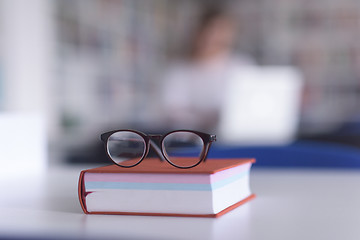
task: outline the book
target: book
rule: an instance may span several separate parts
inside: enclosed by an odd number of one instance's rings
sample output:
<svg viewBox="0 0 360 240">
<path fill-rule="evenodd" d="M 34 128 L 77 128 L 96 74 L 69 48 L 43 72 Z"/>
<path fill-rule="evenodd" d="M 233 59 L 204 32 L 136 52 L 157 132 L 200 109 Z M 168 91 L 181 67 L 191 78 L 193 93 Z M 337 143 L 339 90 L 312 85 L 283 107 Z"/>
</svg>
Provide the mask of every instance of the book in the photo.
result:
<svg viewBox="0 0 360 240">
<path fill-rule="evenodd" d="M 193 168 L 187 169 L 180 169 L 154 158 L 148 158 L 135 167 L 125 168 L 113 165 L 84 170 L 80 174 L 78 192 L 81 206 L 85 214 L 110 214 L 133 215 L 173 216 L 218 217 L 256 197 L 251 193 L 249 181 L 250 169 L 255 160 L 251 159 L 210 159 Z M 192 160 L 184 157 L 184 161 Z"/>
</svg>

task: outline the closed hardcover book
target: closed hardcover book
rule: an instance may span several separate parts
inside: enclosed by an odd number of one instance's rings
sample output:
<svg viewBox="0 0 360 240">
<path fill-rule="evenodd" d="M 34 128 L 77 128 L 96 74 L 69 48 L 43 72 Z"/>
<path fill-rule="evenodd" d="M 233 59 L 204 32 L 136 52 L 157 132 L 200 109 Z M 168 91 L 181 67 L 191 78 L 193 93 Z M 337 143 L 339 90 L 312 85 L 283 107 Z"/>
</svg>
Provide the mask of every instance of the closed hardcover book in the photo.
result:
<svg viewBox="0 0 360 240">
<path fill-rule="evenodd" d="M 88 214 L 111 214 L 134 215 L 181 216 L 208 217 L 217 217 L 239 206 L 255 197 L 251 192 L 249 182 L 250 168 L 255 159 L 209 159 L 204 163 L 189 169 L 179 169 L 157 159 L 148 158 L 135 167 L 129 168 L 124 168 L 114 165 L 85 170 L 80 173 L 78 190 L 80 203 L 84 212 Z M 184 161 L 192 161 L 184 157 Z"/>
</svg>

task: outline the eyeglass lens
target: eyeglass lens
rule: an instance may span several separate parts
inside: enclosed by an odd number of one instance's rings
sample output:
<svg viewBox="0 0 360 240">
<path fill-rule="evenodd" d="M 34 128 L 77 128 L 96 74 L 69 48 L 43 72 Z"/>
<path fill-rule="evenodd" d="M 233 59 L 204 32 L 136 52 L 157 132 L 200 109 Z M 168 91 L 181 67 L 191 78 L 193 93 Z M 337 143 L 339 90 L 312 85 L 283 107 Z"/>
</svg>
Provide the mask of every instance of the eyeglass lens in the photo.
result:
<svg viewBox="0 0 360 240">
<path fill-rule="evenodd" d="M 127 131 L 120 131 L 112 134 L 108 139 L 107 146 L 107 150 L 109 155 L 115 163 L 121 166 L 132 166 L 139 162 L 142 158 L 145 153 L 146 148 L 146 144 L 144 139 L 138 134 L 133 132 Z"/>
<path fill-rule="evenodd" d="M 164 138 L 163 143 L 163 149 L 164 153 L 170 162 L 171 162 L 177 166 L 184 167 L 188 167 L 196 165 L 201 159 L 200 159 L 204 144 L 202 138 L 196 134 L 192 132 L 180 131 L 182 132 L 174 132 L 169 134 Z M 185 157 L 192 157 L 190 158 L 183 158 Z"/>
</svg>

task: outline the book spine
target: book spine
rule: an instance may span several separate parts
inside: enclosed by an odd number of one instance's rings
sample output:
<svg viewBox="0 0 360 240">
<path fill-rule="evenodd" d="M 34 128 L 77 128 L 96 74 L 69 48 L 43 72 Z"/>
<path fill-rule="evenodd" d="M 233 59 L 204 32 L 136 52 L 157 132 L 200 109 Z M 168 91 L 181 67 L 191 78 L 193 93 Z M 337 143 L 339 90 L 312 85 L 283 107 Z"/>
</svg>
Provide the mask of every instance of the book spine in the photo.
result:
<svg viewBox="0 0 360 240">
<path fill-rule="evenodd" d="M 89 212 L 87 210 L 85 199 L 85 192 L 84 177 L 85 171 L 81 171 L 79 178 L 78 187 L 78 195 L 80 204 L 82 209 L 85 214 L 89 214 Z"/>
</svg>

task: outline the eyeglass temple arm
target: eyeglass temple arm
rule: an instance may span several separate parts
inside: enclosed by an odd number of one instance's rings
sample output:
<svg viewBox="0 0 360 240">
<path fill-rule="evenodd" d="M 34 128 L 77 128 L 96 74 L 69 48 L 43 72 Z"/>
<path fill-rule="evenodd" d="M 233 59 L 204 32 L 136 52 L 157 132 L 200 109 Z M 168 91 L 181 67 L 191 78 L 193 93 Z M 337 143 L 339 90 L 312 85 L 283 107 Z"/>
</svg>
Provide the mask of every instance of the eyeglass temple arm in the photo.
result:
<svg viewBox="0 0 360 240">
<path fill-rule="evenodd" d="M 162 161 L 166 161 L 166 160 L 163 155 L 161 150 L 153 140 L 151 140 L 149 141 L 150 145 L 150 147 L 151 145 L 160 159 Z"/>
<path fill-rule="evenodd" d="M 209 150 L 212 143 L 212 142 L 216 141 L 216 135 L 212 135 L 210 136 L 210 140 L 209 142 L 205 148 L 201 155 L 201 159 L 203 159 L 204 163 L 207 159 L 207 154 Z"/>
</svg>

